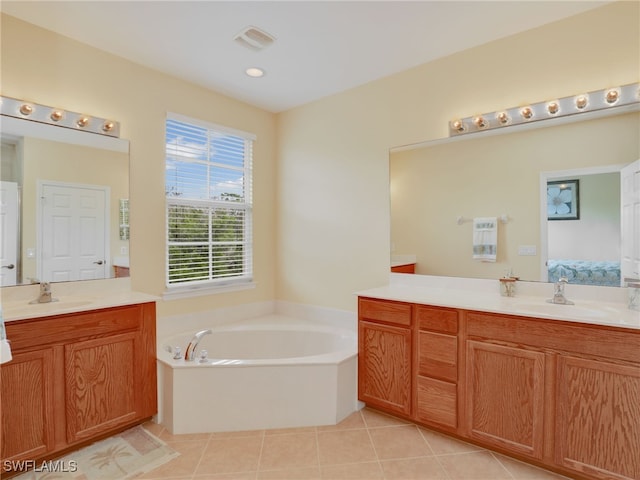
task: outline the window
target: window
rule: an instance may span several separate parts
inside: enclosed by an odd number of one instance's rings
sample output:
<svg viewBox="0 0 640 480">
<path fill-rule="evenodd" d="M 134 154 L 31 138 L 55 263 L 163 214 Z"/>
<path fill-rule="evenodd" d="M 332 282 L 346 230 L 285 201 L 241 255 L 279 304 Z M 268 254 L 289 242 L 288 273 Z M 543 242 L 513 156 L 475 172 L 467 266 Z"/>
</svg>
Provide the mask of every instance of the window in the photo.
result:
<svg viewBox="0 0 640 480">
<path fill-rule="evenodd" d="M 176 115 L 170 113 L 166 122 L 166 179 L 165 183 L 167 226 L 167 285 L 170 291 L 198 290 L 206 288 L 251 283 L 252 276 L 252 147 L 255 136 Z"/>
</svg>

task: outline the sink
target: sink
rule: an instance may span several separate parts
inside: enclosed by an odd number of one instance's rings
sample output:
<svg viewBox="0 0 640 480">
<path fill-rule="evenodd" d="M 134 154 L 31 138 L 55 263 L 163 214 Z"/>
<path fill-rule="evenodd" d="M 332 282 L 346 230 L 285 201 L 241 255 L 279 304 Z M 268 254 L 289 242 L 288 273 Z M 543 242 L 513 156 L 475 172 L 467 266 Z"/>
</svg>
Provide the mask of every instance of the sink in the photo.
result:
<svg viewBox="0 0 640 480">
<path fill-rule="evenodd" d="M 74 311 L 94 303 L 94 299 L 86 297 L 79 297 L 72 296 L 68 297 L 60 297 L 58 301 L 46 303 L 30 303 L 31 300 L 25 301 L 12 300 L 7 302 L 3 301 L 2 307 L 3 309 L 3 316 L 7 319 L 19 319 L 42 316 L 52 315 Z"/>
<path fill-rule="evenodd" d="M 81 307 L 92 303 L 92 300 L 62 300 L 58 299 L 58 301 L 54 301 L 46 303 L 29 303 L 30 308 L 37 307 L 47 307 L 54 308 L 58 307 L 64 309 Z"/>
<path fill-rule="evenodd" d="M 542 315 L 560 316 L 570 318 L 606 318 L 618 313 L 616 309 L 607 307 L 601 307 L 596 305 L 587 307 L 583 306 L 546 303 L 519 303 L 516 307 L 518 311 Z"/>
</svg>

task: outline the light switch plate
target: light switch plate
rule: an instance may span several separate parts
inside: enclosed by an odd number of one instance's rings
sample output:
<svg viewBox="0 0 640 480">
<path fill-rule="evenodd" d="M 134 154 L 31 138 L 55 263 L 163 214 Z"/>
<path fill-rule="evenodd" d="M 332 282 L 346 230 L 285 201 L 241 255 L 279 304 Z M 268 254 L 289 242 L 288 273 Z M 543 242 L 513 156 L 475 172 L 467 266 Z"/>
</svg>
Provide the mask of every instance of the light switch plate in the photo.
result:
<svg viewBox="0 0 640 480">
<path fill-rule="evenodd" d="M 518 255 L 521 256 L 536 256 L 537 254 L 537 249 L 536 245 L 522 245 L 518 246 Z"/>
</svg>

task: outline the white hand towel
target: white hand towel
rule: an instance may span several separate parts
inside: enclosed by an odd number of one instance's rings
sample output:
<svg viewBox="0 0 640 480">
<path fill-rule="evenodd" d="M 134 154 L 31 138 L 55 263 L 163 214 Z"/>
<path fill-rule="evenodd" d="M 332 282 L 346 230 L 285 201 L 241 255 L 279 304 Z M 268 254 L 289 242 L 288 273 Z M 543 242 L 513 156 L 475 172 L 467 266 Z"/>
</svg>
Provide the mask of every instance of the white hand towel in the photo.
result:
<svg viewBox="0 0 640 480">
<path fill-rule="evenodd" d="M 473 259 L 489 262 L 495 262 L 497 255 L 497 217 L 478 217 L 473 219 Z"/>
</svg>

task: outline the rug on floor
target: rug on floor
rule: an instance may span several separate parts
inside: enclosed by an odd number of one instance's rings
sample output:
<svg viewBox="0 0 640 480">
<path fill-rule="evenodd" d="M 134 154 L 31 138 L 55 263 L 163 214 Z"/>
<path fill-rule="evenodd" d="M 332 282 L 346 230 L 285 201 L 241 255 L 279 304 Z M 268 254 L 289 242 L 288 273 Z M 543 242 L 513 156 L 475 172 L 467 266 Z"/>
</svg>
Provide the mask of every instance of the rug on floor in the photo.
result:
<svg viewBox="0 0 640 480">
<path fill-rule="evenodd" d="M 119 434 L 87 446 L 82 449 L 68 454 L 58 459 L 34 463 L 35 469 L 13 478 L 17 480 L 122 480 L 135 478 L 164 464 L 180 455 L 164 442 L 150 433 L 141 426 L 136 426 Z"/>
</svg>

